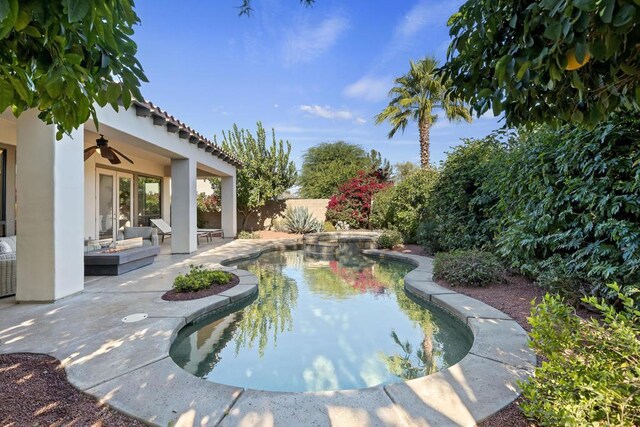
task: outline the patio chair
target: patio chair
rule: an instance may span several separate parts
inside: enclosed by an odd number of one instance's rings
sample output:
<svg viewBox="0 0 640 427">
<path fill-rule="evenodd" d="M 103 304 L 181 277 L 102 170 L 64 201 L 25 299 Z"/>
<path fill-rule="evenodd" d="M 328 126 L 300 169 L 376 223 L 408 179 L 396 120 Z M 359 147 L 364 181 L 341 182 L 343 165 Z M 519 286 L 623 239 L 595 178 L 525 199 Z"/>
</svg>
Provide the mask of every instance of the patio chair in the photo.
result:
<svg viewBox="0 0 640 427">
<path fill-rule="evenodd" d="M 150 219 L 150 221 L 154 226 L 158 228 L 161 239 L 163 243 L 165 236 L 171 236 L 171 226 L 162 219 L 158 218 L 156 219 Z M 197 233 L 198 241 L 200 237 L 205 237 L 208 242 L 213 234 L 220 234 L 224 239 L 224 233 L 222 229 L 197 229 Z"/>
</svg>

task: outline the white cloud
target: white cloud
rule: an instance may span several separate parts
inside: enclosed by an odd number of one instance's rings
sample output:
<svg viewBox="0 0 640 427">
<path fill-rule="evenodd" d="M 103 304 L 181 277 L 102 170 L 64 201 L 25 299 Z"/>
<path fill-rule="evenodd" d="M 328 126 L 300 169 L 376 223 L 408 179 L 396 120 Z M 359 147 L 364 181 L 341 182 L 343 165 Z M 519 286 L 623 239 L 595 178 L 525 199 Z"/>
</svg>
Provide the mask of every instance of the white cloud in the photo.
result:
<svg viewBox="0 0 640 427">
<path fill-rule="evenodd" d="M 279 106 L 277 103 L 273 105 L 274 108 L 278 108 Z"/>
<path fill-rule="evenodd" d="M 348 19 L 341 17 L 333 17 L 325 20 L 315 27 L 309 27 L 309 25 L 300 25 L 296 28 L 288 33 L 285 39 L 283 50 L 284 62 L 288 65 L 293 65 L 299 63 L 307 63 L 312 61 L 321 55 L 334 45 L 338 38 L 348 27 Z"/>
<path fill-rule="evenodd" d="M 354 123 L 358 125 L 363 125 L 367 123 L 367 122 L 368 121 L 361 117 L 359 117 L 355 119 Z"/>
<path fill-rule="evenodd" d="M 299 107 L 301 111 L 320 117 L 328 119 L 348 120 L 352 119 L 353 115 L 350 111 L 346 110 L 335 110 L 328 106 L 312 105 L 303 105 Z"/>
<path fill-rule="evenodd" d="M 435 2 L 427 0 L 422 0 L 415 3 L 413 7 L 398 21 L 394 29 L 392 37 L 380 54 L 375 68 L 380 67 L 388 62 L 402 59 L 406 60 L 406 51 L 413 46 L 421 46 L 430 39 L 425 38 L 428 34 L 440 31 L 446 31 L 446 23 L 449 17 L 459 8 L 460 1 L 445 1 Z M 430 46 L 432 53 L 441 53 L 442 46 Z"/>
<path fill-rule="evenodd" d="M 391 89 L 393 80 L 391 77 L 382 77 L 364 76 L 357 81 L 349 85 L 344 89 L 343 94 L 348 97 L 362 99 L 368 101 L 379 101 L 386 98 L 389 90 Z"/>
<path fill-rule="evenodd" d="M 414 6 L 403 18 L 396 28 L 396 34 L 401 37 L 406 38 L 412 37 L 425 27 L 433 15 L 433 5 L 429 5 L 423 1 Z"/>
</svg>

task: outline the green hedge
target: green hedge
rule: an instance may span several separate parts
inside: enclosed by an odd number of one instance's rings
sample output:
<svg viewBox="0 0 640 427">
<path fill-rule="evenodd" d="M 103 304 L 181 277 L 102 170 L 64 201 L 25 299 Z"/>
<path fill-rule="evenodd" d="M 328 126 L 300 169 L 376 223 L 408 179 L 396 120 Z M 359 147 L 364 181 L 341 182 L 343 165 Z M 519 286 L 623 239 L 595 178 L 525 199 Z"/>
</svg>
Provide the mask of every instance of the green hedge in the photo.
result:
<svg viewBox="0 0 640 427">
<path fill-rule="evenodd" d="M 513 267 L 535 276 L 561 263 L 566 273 L 578 280 L 583 279 L 599 290 L 606 290 L 601 284 L 615 281 L 635 288 L 640 282 L 640 121 L 636 118 L 615 118 L 590 130 L 565 127 L 557 131 L 545 128 L 538 129 L 511 150 L 505 160 L 497 179 L 487 182 L 484 186 L 500 194 L 501 199 L 495 215 L 500 220 L 496 242 L 499 252 Z"/>
<path fill-rule="evenodd" d="M 418 242 L 431 252 L 448 251 L 460 249 L 483 248 L 492 242 L 496 224 L 496 218 L 491 210 L 497 201 L 498 197 L 494 190 L 486 190 L 482 185 L 500 169 L 501 158 L 506 154 L 506 148 L 500 141 L 501 135 L 496 134 L 480 140 L 465 139 L 462 145 L 455 148 L 448 156 L 424 206 L 425 210 L 422 215 L 423 220 L 417 235 Z"/>
<path fill-rule="evenodd" d="M 406 243 L 415 243 L 418 226 L 423 219 L 423 214 L 430 195 L 438 176 L 438 172 L 434 168 L 416 171 L 405 177 L 393 186 L 382 190 L 374 196 L 370 220 L 373 228 L 392 229 L 399 231 Z"/>
</svg>

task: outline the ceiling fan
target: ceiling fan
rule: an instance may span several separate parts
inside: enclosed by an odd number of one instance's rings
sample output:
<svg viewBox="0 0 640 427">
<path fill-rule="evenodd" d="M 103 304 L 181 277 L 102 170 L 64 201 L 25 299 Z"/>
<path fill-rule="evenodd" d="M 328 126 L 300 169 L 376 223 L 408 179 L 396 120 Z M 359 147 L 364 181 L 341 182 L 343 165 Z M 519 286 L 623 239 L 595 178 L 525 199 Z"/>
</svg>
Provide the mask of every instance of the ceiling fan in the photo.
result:
<svg viewBox="0 0 640 427">
<path fill-rule="evenodd" d="M 96 141 L 96 146 L 91 147 L 84 150 L 84 159 L 85 161 L 92 156 L 94 152 L 98 152 L 102 157 L 108 160 L 112 164 L 119 164 L 122 162 L 118 156 L 119 155 L 133 165 L 134 162 L 125 155 L 119 151 L 114 148 L 108 147 L 108 140 L 104 138 L 104 137 L 101 133 L 99 138 Z"/>
</svg>

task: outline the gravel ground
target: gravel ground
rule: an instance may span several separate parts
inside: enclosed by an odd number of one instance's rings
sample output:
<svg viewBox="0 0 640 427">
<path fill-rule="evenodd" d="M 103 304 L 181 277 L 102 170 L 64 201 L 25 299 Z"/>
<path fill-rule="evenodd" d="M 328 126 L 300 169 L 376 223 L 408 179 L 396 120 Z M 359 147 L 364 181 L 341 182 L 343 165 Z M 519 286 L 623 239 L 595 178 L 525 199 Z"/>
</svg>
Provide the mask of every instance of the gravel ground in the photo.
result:
<svg viewBox="0 0 640 427">
<path fill-rule="evenodd" d="M 77 390 L 67 381 L 65 372 L 57 359 L 43 354 L 14 353 L 0 356 L 0 426 L 6 427 L 33 426 L 121 426 L 134 427 L 147 425 L 100 403 L 95 399 Z"/>
</svg>

